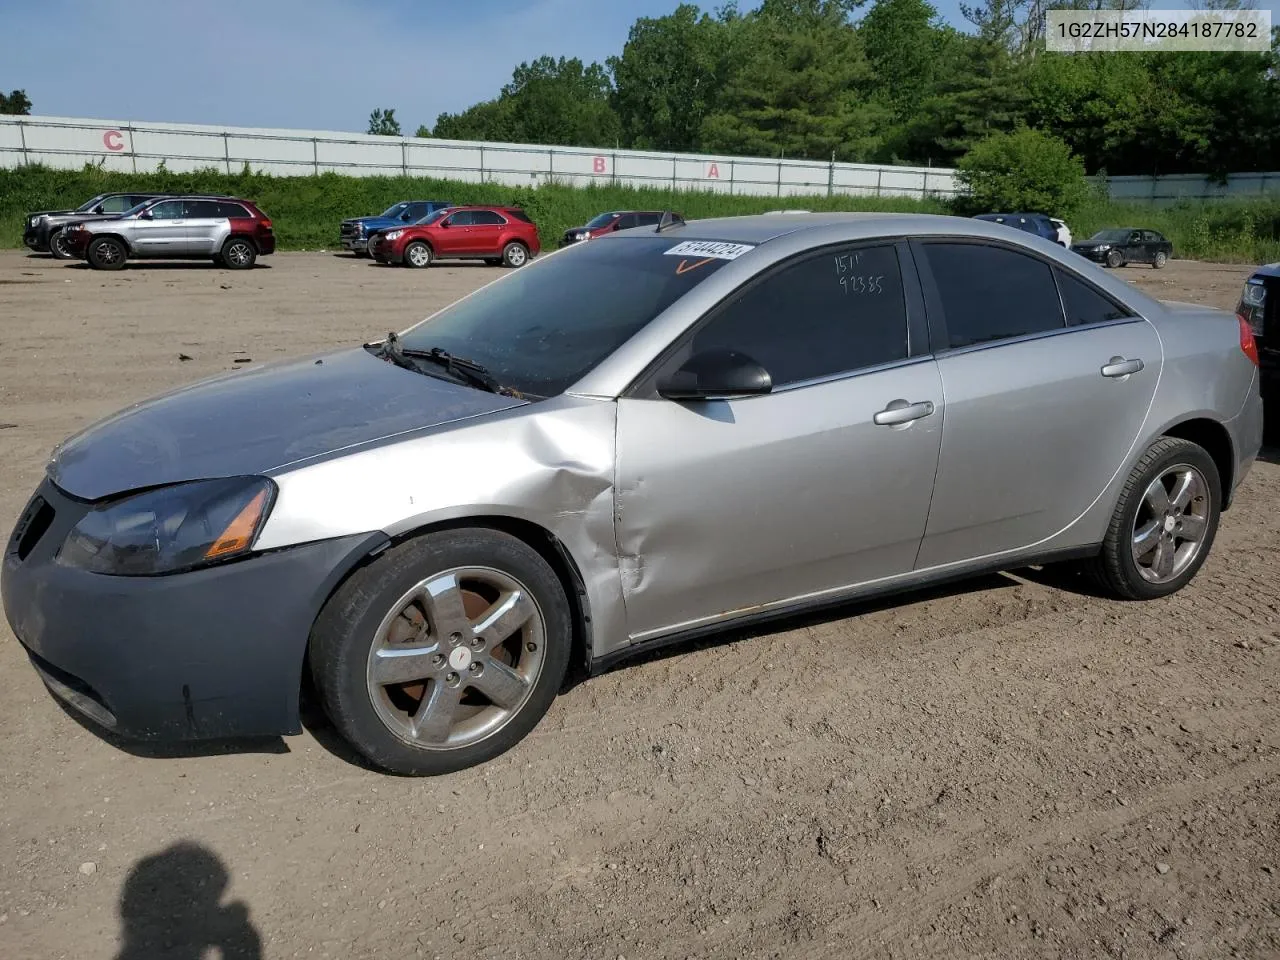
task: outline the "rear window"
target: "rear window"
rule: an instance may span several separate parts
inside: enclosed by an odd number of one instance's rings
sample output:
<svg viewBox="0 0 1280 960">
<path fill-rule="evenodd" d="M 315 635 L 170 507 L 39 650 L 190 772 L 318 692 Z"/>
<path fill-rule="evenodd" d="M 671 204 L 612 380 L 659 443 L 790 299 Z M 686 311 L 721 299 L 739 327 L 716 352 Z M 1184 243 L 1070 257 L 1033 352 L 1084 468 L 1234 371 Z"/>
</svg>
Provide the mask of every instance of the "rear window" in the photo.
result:
<svg viewBox="0 0 1280 960">
<path fill-rule="evenodd" d="M 528 223 L 532 223 L 531 219 L 523 210 L 513 209 L 509 209 L 505 211 L 512 218 Z"/>
<path fill-rule="evenodd" d="M 531 264 L 483 288 L 418 325 L 401 337 L 405 347 L 428 350 L 434 346 L 484 365 L 501 384 L 537 398 L 560 394 L 592 369 L 668 307 L 728 262 L 727 258 L 751 249 L 742 245 L 676 241 L 670 238 L 645 236 L 618 242 L 578 245 Z"/>
<path fill-rule="evenodd" d="M 219 211 L 219 215 L 231 219 L 247 219 L 252 218 L 252 215 L 246 207 L 240 204 L 231 202 L 220 202 L 218 205 Z"/>
</svg>

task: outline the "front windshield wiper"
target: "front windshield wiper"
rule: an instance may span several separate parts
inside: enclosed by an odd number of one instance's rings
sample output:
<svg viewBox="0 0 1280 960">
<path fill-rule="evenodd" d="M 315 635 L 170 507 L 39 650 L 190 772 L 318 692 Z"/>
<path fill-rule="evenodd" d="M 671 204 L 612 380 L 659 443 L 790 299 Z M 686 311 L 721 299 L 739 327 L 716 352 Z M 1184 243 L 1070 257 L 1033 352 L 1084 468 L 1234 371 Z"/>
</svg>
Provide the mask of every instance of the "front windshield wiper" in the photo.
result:
<svg viewBox="0 0 1280 960">
<path fill-rule="evenodd" d="M 514 389 L 501 385 L 483 365 L 475 361 L 454 356 L 440 347 L 433 347 L 426 350 L 402 347 L 397 333 L 391 332 L 377 351 L 377 355 L 399 366 L 419 372 L 416 360 L 423 360 L 442 366 L 446 373 L 456 379 L 496 394 L 524 399 L 524 395 Z"/>
</svg>

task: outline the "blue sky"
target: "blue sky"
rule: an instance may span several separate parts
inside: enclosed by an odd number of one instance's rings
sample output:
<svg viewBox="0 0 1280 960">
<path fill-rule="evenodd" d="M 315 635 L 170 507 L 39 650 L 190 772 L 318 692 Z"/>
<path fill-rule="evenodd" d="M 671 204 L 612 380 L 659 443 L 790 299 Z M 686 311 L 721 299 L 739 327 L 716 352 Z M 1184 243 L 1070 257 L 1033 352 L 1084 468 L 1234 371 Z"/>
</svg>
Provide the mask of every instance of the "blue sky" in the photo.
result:
<svg viewBox="0 0 1280 960">
<path fill-rule="evenodd" d="M 173 0 L 0 0 L 0 33 L 6 38 L 0 64 L 0 89 L 25 88 L 38 114 L 110 119 L 362 131 L 374 106 L 393 106 L 405 132 L 496 94 L 516 63 L 545 54 L 600 60 L 621 50 L 631 23 L 639 16 L 660 16 L 674 9 L 678 0 L 220 0 L 216 3 Z M 934 0 L 944 19 L 961 26 L 958 0 Z M 1154 5 L 1165 9 L 1185 6 L 1184 0 L 1159 0 Z M 756 7 L 756 0 L 742 0 L 740 9 Z M 719 0 L 699 4 L 711 10 Z"/>
</svg>

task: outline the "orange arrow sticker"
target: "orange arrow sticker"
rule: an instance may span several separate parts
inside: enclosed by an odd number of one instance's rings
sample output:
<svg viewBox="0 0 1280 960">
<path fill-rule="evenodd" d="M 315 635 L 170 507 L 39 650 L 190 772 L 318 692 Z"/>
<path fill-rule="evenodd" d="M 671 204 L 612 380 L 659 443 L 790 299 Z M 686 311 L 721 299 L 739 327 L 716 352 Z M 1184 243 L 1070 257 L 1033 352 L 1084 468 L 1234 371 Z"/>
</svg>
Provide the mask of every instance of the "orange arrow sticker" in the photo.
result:
<svg viewBox="0 0 1280 960">
<path fill-rule="evenodd" d="M 680 275 L 693 270 L 701 266 L 711 262 L 715 258 L 706 258 L 695 262 L 689 266 L 687 261 L 682 259 L 676 270 L 676 275 Z"/>
</svg>

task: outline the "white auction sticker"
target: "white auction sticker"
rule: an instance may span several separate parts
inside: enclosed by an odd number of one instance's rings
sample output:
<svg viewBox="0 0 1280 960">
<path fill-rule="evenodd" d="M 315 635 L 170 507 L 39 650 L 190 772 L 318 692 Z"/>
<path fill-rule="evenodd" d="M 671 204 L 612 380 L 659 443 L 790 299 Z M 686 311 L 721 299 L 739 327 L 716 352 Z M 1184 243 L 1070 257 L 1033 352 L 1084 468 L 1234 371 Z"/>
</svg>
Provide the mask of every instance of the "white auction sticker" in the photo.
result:
<svg viewBox="0 0 1280 960">
<path fill-rule="evenodd" d="M 753 249 L 755 245 L 712 241 L 695 241 L 682 242 L 665 251 L 663 255 L 670 255 L 691 258 L 695 257 L 728 260 L 734 260 Z"/>
</svg>

